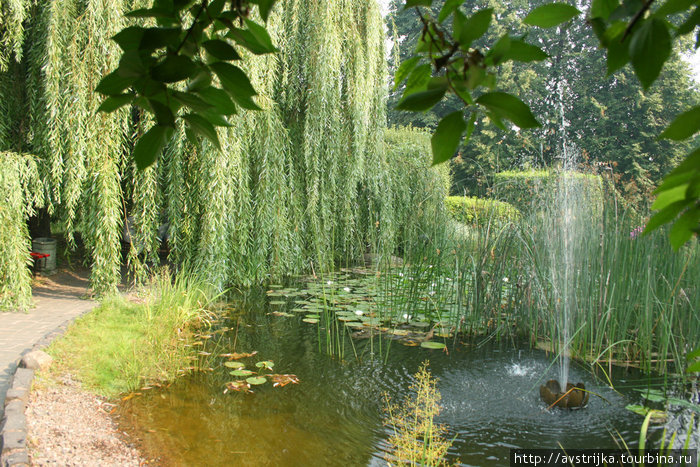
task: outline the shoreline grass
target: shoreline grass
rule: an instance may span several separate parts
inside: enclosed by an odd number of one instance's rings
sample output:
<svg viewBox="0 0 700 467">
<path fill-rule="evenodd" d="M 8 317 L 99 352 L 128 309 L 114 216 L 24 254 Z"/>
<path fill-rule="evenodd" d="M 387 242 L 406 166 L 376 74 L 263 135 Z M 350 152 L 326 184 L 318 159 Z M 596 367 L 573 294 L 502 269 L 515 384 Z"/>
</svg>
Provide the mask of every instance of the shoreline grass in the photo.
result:
<svg viewBox="0 0 700 467">
<path fill-rule="evenodd" d="M 211 300 L 211 290 L 201 281 L 182 272 L 173 278 L 167 271 L 154 277 L 150 283 L 141 290 L 142 296 L 135 302 L 122 295 L 106 296 L 94 311 L 80 318 L 69 327 L 65 335 L 50 345 L 46 351 L 57 361 L 51 373 L 68 373 L 80 380 L 84 388 L 109 398 L 149 385 L 170 381 L 182 374 L 184 369 L 193 369 L 198 361 L 195 343 L 198 330 L 205 326 L 209 318 L 207 307 Z"/>
</svg>

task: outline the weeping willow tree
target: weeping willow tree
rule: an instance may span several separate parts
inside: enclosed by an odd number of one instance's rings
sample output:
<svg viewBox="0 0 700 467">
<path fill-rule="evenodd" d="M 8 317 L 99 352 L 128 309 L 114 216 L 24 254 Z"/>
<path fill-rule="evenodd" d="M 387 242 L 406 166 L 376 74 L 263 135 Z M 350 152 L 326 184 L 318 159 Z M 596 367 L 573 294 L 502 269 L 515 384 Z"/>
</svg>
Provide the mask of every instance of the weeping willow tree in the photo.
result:
<svg viewBox="0 0 700 467">
<path fill-rule="evenodd" d="M 263 111 L 241 113 L 231 120 L 231 126 L 218 128 L 221 152 L 205 141 L 192 141 L 181 128 L 153 166 L 143 171 L 136 170 L 129 156 L 135 137 L 148 130 L 152 121 L 138 110 L 125 108 L 111 114 L 95 113 L 101 101 L 93 91 L 102 76 L 115 68 L 121 53 L 109 38 L 126 25 L 125 12 L 150 2 L 127 0 L 17 0 L 3 3 L 0 43 L 0 150 L 32 154 L 34 179 L 41 180 L 35 197 L 1 201 L 17 219 L 26 219 L 41 200 L 54 220 L 64 227 L 70 247 L 83 243 L 90 262 L 93 288 L 99 292 L 113 290 L 120 279 L 121 266 L 127 263 L 140 278 L 159 260 L 159 226 L 167 222 L 169 261 L 195 269 L 216 285 L 256 283 L 286 274 L 329 269 L 339 262 L 357 258 L 371 245 L 391 253 L 402 229 L 396 210 L 409 210 L 392 191 L 406 188 L 397 183 L 397 168 L 388 162 L 384 142 L 387 77 L 383 22 L 375 0 L 288 0 L 277 5 L 267 27 L 281 52 L 262 56 L 241 53 L 247 73 L 259 94 L 256 100 Z M 17 259 L 7 260 L 26 269 L 28 234 L 18 226 Z M 123 257 L 119 238 L 128 218 L 132 241 L 130 251 Z M 14 168 L 13 184 L 27 188 L 30 177 L 22 178 Z M 10 159 L 3 156 L 3 171 Z M 8 282 L 3 268 L 0 280 Z"/>
</svg>

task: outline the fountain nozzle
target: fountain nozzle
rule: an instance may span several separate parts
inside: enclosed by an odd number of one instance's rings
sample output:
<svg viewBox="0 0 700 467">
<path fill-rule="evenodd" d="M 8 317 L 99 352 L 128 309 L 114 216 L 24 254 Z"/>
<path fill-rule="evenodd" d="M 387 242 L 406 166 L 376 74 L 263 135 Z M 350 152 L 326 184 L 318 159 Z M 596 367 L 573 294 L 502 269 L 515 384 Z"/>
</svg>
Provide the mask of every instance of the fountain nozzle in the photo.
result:
<svg viewBox="0 0 700 467">
<path fill-rule="evenodd" d="M 584 384 L 579 382 L 575 385 L 567 381 L 566 391 L 562 391 L 560 384 L 557 380 L 549 380 L 545 385 L 540 386 L 540 398 L 551 407 L 575 409 L 584 407 L 587 403 L 589 399 L 589 394 L 585 390 Z"/>
</svg>

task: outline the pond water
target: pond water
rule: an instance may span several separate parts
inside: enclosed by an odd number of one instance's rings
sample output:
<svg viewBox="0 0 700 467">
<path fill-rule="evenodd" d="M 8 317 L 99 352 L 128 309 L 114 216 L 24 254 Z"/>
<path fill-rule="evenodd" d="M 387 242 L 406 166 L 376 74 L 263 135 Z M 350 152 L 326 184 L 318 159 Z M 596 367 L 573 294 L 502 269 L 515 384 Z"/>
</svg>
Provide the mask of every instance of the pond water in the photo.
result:
<svg viewBox="0 0 700 467">
<path fill-rule="evenodd" d="M 443 406 L 438 422 L 446 425 L 453 444 L 449 452 L 450 462 L 459 459 L 463 465 L 509 466 L 509 448 L 616 448 L 613 433 L 622 437 L 631 447 L 636 446 L 643 417 L 626 410 L 625 405 L 641 402 L 640 388 L 657 387 L 659 381 L 631 370 L 613 369 L 614 390 L 581 367 L 572 364 L 571 381 L 583 381 L 588 389 L 602 397 L 592 396 L 587 408 L 575 411 L 547 409 L 539 397 L 539 385 L 556 376 L 558 369 L 552 363 L 552 356 L 509 339 L 445 339 L 447 349 L 428 349 L 383 339 L 350 339 L 350 330 L 337 337 L 335 357 L 328 354 L 326 325 L 303 322 L 305 314 L 280 312 L 263 293 L 252 299 L 234 301 L 231 313 L 219 323 L 206 348 L 214 355 L 258 351 L 255 356 L 236 360 L 257 371 L 254 364 L 262 360 L 274 361 L 274 373 L 296 375 L 301 382 L 274 389 L 271 384 L 252 386 L 253 393 L 226 391 L 226 383 L 235 379 L 222 363 L 230 360 L 221 356 L 210 360 L 212 371 L 181 378 L 168 387 L 149 390 L 121 403 L 118 420 L 121 429 L 133 435 L 146 455 L 159 458 L 164 465 L 384 465 L 390 428 L 383 425 L 386 394 L 396 403 L 404 398 L 422 361 L 428 360 L 431 373 L 437 378 Z M 653 428 L 651 438 L 660 436 L 660 428 Z"/>
</svg>

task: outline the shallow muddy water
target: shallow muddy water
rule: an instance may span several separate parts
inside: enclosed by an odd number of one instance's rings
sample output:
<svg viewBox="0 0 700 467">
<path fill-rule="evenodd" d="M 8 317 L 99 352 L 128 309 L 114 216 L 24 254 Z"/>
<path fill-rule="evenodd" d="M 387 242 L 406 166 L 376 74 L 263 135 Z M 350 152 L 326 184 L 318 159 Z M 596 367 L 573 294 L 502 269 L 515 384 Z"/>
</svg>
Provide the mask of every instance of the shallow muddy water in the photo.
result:
<svg viewBox="0 0 700 467">
<path fill-rule="evenodd" d="M 252 387 L 253 393 L 225 392 L 231 369 L 222 365 L 226 358 L 214 358 L 211 372 L 184 377 L 167 388 L 149 390 L 120 404 L 120 427 L 137 438 L 147 457 L 157 457 L 166 465 L 265 465 L 285 466 L 336 465 L 383 465 L 390 428 L 382 424 L 385 393 L 397 402 L 403 399 L 421 362 L 428 359 L 430 372 L 439 379 L 443 410 L 437 422 L 447 425 L 449 439 L 455 438 L 449 453 L 451 462 L 459 459 L 463 465 L 508 466 L 509 448 L 616 448 L 612 433 L 619 433 L 631 447 L 636 446 L 643 418 L 625 409 L 626 404 L 640 403 L 642 397 L 636 389 L 659 386 L 659 380 L 619 368 L 612 373 L 616 391 L 584 369 L 572 364 L 572 381 L 583 381 L 588 389 L 602 397 L 592 396 L 589 405 L 581 410 L 547 410 L 539 398 L 539 386 L 558 373 L 550 355 L 512 342 L 446 339 L 447 350 L 434 350 L 382 340 L 358 339 L 351 344 L 349 330 L 341 341 L 345 358 L 326 354 L 324 325 L 302 322 L 303 315 L 274 316 L 264 299 L 235 305 L 238 312 L 220 324 L 231 329 L 211 338 L 208 350 L 215 354 L 258 351 L 255 356 L 236 360 L 255 370 L 255 363 L 265 359 L 274 362 L 274 372 L 295 374 L 301 382 L 274 389 L 270 384 Z M 652 428 L 652 438 L 660 436 L 659 428 Z"/>
</svg>

